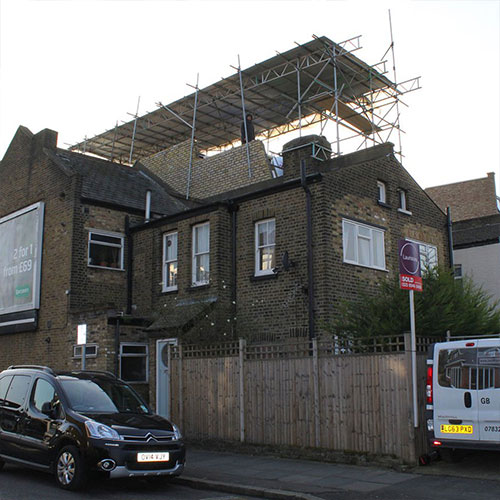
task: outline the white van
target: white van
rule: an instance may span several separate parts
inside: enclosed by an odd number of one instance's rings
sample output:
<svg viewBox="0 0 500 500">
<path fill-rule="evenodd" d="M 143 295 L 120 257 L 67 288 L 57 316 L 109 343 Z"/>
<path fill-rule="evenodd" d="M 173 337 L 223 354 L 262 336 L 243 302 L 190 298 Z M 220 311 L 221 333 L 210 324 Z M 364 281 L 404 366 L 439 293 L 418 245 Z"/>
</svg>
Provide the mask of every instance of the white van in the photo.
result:
<svg viewBox="0 0 500 500">
<path fill-rule="evenodd" d="M 432 449 L 439 449 L 445 458 L 450 458 L 453 451 L 459 449 L 500 449 L 500 338 L 487 338 L 444 342 L 431 345 L 427 365 L 426 400 L 426 415 L 428 435 Z"/>
</svg>

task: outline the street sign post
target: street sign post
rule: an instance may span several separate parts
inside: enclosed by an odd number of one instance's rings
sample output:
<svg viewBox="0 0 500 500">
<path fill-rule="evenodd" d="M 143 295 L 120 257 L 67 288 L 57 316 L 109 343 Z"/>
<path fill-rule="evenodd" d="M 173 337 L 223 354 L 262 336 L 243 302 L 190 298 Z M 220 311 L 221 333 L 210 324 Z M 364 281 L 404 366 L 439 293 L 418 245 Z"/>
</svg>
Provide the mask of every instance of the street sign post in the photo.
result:
<svg viewBox="0 0 500 500">
<path fill-rule="evenodd" d="M 416 349 L 416 336 L 415 319 L 414 296 L 414 291 L 423 292 L 421 272 L 420 255 L 419 244 L 410 241 L 401 239 L 398 244 L 399 268 L 399 274 L 400 288 L 404 290 L 409 290 L 410 314 L 411 346 L 412 372 L 412 378 L 414 421 L 414 427 L 418 428 L 418 405 L 417 382 Z"/>
<path fill-rule="evenodd" d="M 87 325 L 85 324 L 80 324 L 77 328 L 77 344 L 81 346 L 82 352 L 82 370 L 86 370 L 86 354 L 87 332 Z"/>
</svg>

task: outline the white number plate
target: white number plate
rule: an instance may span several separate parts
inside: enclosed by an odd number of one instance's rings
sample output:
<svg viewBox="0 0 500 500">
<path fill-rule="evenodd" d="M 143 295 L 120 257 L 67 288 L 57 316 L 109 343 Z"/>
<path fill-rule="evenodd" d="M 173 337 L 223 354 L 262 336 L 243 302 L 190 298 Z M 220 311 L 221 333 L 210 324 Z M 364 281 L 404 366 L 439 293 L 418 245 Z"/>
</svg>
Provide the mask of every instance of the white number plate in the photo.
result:
<svg viewBox="0 0 500 500">
<path fill-rule="evenodd" d="M 137 453 L 137 462 L 141 463 L 148 462 L 158 462 L 169 461 L 169 452 L 140 452 L 142 453 Z"/>
</svg>

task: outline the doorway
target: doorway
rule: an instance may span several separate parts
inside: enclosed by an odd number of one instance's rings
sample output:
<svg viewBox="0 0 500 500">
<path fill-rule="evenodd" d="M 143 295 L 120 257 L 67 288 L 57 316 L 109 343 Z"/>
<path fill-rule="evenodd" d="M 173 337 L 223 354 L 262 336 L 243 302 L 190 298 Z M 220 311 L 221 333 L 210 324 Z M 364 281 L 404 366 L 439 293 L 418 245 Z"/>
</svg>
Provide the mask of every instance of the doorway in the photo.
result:
<svg viewBox="0 0 500 500">
<path fill-rule="evenodd" d="M 156 347 L 156 413 L 166 418 L 170 418 L 170 395 L 169 350 L 169 346 L 177 346 L 178 342 L 177 338 L 157 340 Z"/>
</svg>

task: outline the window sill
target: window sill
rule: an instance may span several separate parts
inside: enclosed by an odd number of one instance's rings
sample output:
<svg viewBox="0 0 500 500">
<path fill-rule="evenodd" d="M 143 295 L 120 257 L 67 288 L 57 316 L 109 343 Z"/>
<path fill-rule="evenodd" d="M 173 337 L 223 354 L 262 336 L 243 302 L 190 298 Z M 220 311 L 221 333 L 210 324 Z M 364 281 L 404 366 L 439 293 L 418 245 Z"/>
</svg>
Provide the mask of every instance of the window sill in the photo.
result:
<svg viewBox="0 0 500 500">
<path fill-rule="evenodd" d="M 112 270 L 115 271 L 125 271 L 125 269 L 121 268 L 113 267 L 101 266 L 88 264 L 87 267 L 94 269 Z"/>
<path fill-rule="evenodd" d="M 397 211 L 406 215 L 411 216 L 412 214 L 412 212 L 404 209 L 398 208 Z"/>
<path fill-rule="evenodd" d="M 250 281 L 253 282 L 263 281 L 277 279 L 278 275 L 278 273 L 268 273 L 270 274 L 254 275 L 250 276 Z"/>
<path fill-rule="evenodd" d="M 391 205 L 390 205 L 385 202 L 383 202 L 379 200 L 377 200 L 378 205 L 388 209 L 391 209 L 392 208 Z"/>
<path fill-rule="evenodd" d="M 198 284 L 200 285 L 193 284 L 187 289 L 189 292 L 193 292 L 193 291 L 206 289 L 210 287 L 210 283 L 205 283 L 207 284 Z"/>
<path fill-rule="evenodd" d="M 375 271 L 379 271 L 388 273 L 390 271 L 386 268 L 381 268 L 370 266 L 364 265 L 357 263 L 353 262 L 343 261 L 343 264 L 351 265 L 352 266 L 361 267 L 365 269 L 369 269 Z"/>
</svg>

